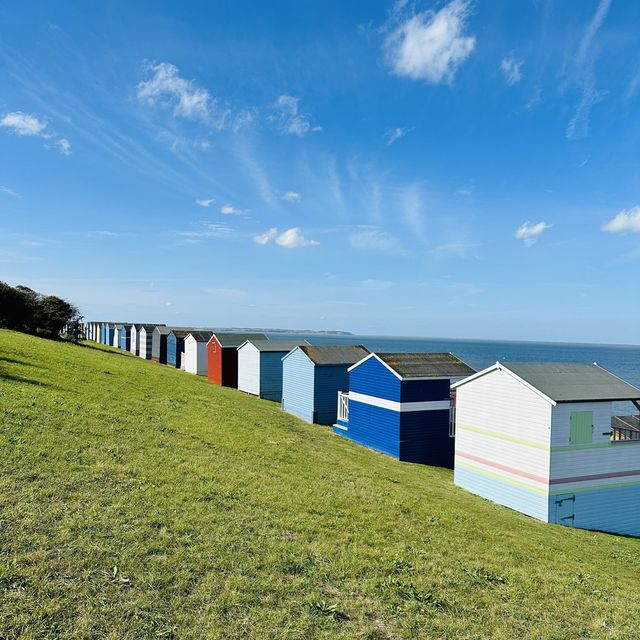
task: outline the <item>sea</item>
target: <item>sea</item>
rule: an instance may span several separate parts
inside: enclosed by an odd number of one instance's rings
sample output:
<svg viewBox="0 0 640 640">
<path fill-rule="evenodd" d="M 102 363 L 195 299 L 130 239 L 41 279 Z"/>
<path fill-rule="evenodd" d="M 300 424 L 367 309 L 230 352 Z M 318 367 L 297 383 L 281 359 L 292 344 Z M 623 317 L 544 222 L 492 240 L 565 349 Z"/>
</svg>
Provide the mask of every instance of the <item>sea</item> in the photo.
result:
<svg viewBox="0 0 640 640">
<path fill-rule="evenodd" d="M 272 339 L 305 339 L 312 345 L 333 344 L 361 344 L 372 351 L 389 352 L 450 352 L 477 370 L 484 369 L 497 361 L 506 362 L 527 362 L 596 363 L 631 384 L 640 388 L 640 345 L 624 345 L 504 341 L 463 339 L 392 337 L 386 336 L 272 333 L 267 335 Z"/>
</svg>

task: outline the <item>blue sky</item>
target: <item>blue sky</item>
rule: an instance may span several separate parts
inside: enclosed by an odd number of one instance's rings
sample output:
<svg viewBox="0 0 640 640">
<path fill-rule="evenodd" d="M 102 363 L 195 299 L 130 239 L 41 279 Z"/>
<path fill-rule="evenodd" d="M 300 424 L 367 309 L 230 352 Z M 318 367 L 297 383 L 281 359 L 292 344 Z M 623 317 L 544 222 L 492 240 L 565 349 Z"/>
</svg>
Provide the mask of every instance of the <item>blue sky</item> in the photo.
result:
<svg viewBox="0 0 640 640">
<path fill-rule="evenodd" d="M 640 179 L 638 149 L 640 134 L 640 3 L 616 0 L 570 2 L 454 0 L 450 2 L 284 2 L 97 3 L 3 2 L 0 42 L 0 279 L 64 296 L 78 303 L 87 318 L 162 322 L 187 325 L 334 329 L 400 335 L 640 343 Z"/>
</svg>

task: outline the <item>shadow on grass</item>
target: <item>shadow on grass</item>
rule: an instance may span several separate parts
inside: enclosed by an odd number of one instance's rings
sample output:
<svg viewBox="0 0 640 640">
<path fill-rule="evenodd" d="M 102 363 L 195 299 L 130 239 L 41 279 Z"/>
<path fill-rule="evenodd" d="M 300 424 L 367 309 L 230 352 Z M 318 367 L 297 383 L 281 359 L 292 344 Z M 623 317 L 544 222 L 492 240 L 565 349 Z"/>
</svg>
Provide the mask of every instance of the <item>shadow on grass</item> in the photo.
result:
<svg viewBox="0 0 640 640">
<path fill-rule="evenodd" d="M 0 381 L 4 380 L 39 386 L 51 388 L 55 386 L 48 383 L 33 379 L 15 375 L 7 372 L 0 369 Z"/>
<path fill-rule="evenodd" d="M 113 350 L 106 349 L 94 346 L 85 342 L 83 343 L 79 343 L 78 346 L 88 349 L 100 352 L 106 354 L 119 355 L 121 356 L 134 355 L 129 352 L 121 349 Z M 113 349 L 117 349 L 115 348 L 111 347 Z"/>
<path fill-rule="evenodd" d="M 0 355 L 0 362 L 4 362 L 29 366 L 34 366 L 32 363 L 26 360 L 14 358 L 9 357 Z"/>
</svg>

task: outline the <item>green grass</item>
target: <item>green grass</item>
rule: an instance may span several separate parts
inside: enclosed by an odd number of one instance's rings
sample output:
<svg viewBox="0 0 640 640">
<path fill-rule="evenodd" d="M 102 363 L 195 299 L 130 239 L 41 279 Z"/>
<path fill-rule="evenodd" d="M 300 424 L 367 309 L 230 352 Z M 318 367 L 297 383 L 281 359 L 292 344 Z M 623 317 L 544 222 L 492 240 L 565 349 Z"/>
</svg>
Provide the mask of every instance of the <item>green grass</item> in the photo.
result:
<svg viewBox="0 0 640 640">
<path fill-rule="evenodd" d="M 640 627 L 640 541 L 544 524 L 456 489 L 449 470 L 400 463 L 332 435 L 327 428 L 308 425 L 282 412 L 278 405 L 215 386 L 203 379 L 106 348 L 55 343 L 0 330 L 0 638 L 501 638 L 637 638 Z"/>
</svg>

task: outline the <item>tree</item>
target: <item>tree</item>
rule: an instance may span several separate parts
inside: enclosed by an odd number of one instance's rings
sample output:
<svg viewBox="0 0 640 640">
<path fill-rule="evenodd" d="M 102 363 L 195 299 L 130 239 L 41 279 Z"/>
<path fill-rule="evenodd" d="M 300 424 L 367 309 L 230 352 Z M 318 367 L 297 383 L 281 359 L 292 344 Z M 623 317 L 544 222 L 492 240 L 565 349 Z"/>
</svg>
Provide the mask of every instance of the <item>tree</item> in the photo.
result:
<svg viewBox="0 0 640 640">
<path fill-rule="evenodd" d="M 33 325 L 33 321 L 35 308 L 35 302 L 31 294 L 36 294 L 31 289 L 17 287 L 15 288 L 3 282 L 0 282 L 0 326 L 16 330 L 25 331 L 29 331 Z"/>
<path fill-rule="evenodd" d="M 39 299 L 36 312 L 36 329 L 38 333 L 50 338 L 54 338 L 59 337 L 65 327 L 75 321 L 79 320 L 79 311 L 75 306 L 65 300 L 55 296 L 44 296 Z"/>
</svg>

